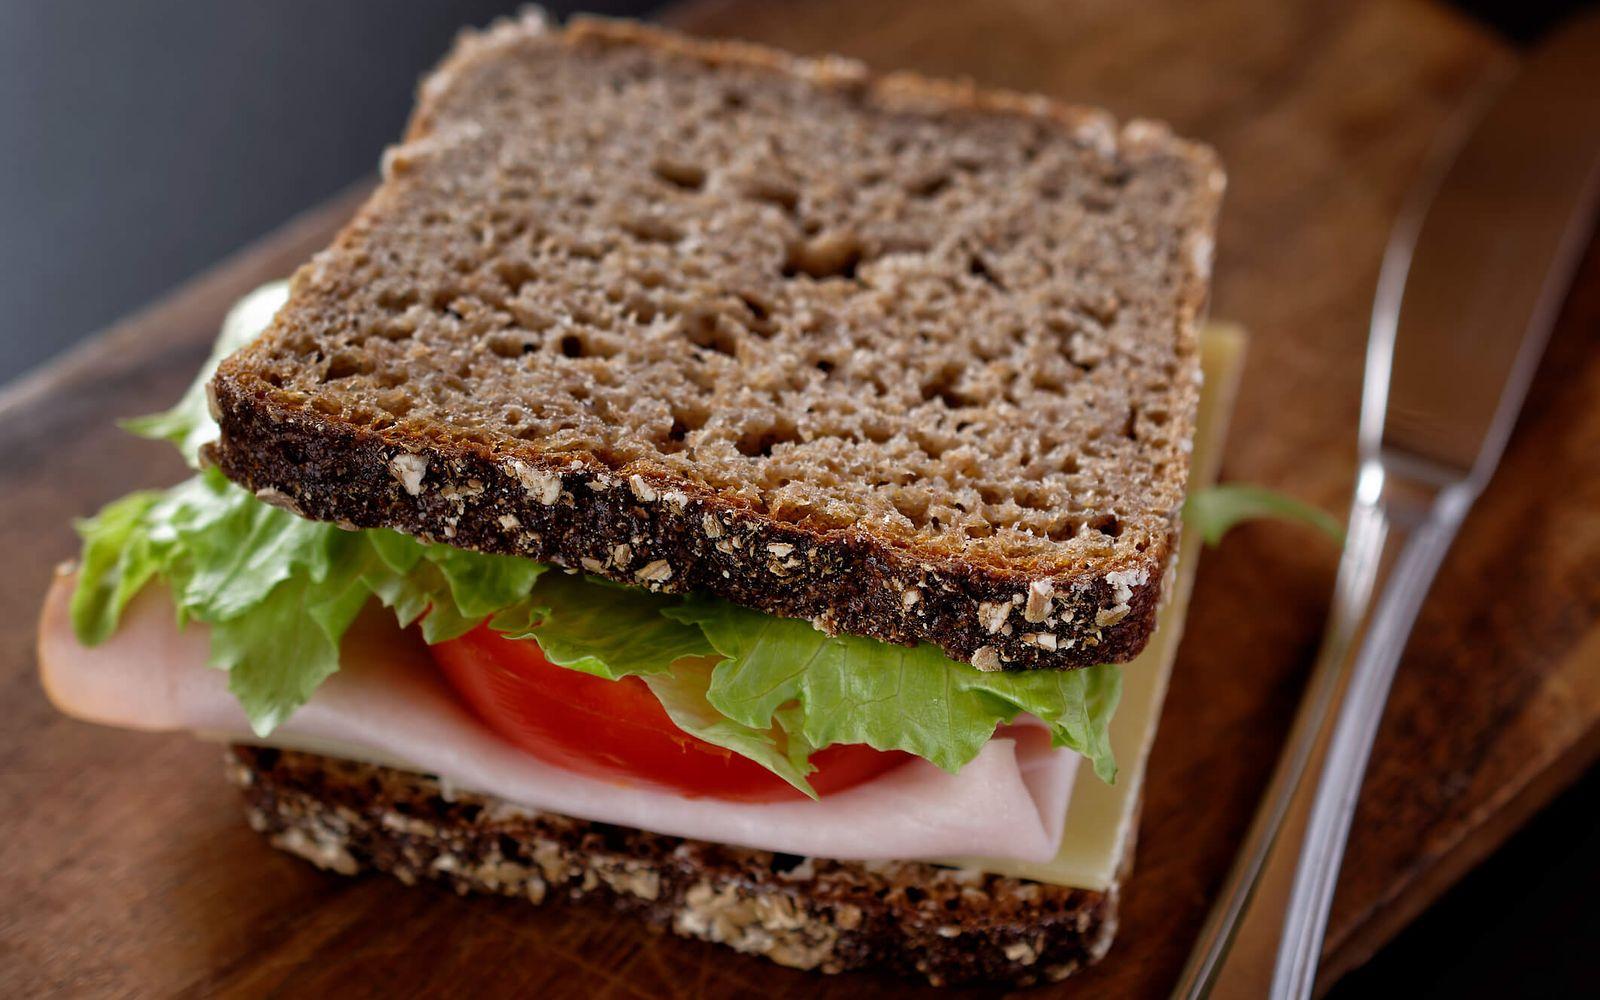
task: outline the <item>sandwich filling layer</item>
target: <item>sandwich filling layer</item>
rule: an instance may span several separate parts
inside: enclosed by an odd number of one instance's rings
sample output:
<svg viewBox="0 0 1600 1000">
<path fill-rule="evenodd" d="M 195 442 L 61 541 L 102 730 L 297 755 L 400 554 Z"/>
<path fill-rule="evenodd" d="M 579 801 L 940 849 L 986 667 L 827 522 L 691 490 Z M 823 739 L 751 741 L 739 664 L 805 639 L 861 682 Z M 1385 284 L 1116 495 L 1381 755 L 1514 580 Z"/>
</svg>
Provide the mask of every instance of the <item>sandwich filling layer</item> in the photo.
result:
<svg viewBox="0 0 1600 1000">
<path fill-rule="evenodd" d="M 454 785 L 537 809 L 691 838 L 798 854 L 851 859 L 924 857 L 999 850 L 1009 856 L 1043 862 L 1055 854 L 1079 756 L 1050 746 L 1048 732 L 1035 721 L 1006 725 L 955 775 L 917 758 L 864 785 L 816 800 L 753 804 L 689 797 L 641 784 L 611 782 L 553 766 L 506 743 L 470 713 L 445 685 L 419 638 L 377 611 L 363 616 L 344 638 L 340 670 L 264 742 L 438 775 Z M 227 689 L 227 676 L 208 667 L 205 626 L 176 629 L 167 595 L 153 589 L 138 597 L 117 634 L 100 647 L 83 647 L 72 635 L 65 613 L 71 581 L 63 577 L 50 595 L 40 647 L 47 691 L 61 710 L 93 722 L 144 729 L 193 731 L 233 741 L 253 741 L 245 714 Z"/>
<path fill-rule="evenodd" d="M 461 705 L 434 671 L 419 637 L 369 608 L 343 636 L 337 671 L 264 742 L 437 774 L 450 783 L 532 807 L 665 833 L 813 856 L 841 858 L 949 858 L 1003 873 L 1095 889 L 1109 885 L 1132 832 L 1143 767 L 1181 622 L 1189 572 L 1174 587 L 1160 627 L 1145 654 L 1129 665 L 1128 703 L 1111 728 L 1110 740 L 1124 767 L 1117 785 L 1075 780 L 1080 756 L 1052 744 L 1050 727 L 1027 714 L 1016 715 L 953 774 L 918 759 L 864 784 L 821 799 L 755 805 L 691 798 L 649 787 L 577 775 L 509 747 Z M 190 730 L 231 740 L 247 736 L 252 727 L 222 672 L 207 668 L 216 651 L 202 624 L 178 629 L 165 592 L 148 588 L 128 604 L 120 627 L 104 645 L 86 647 L 73 633 L 68 613 L 71 585 L 64 577 L 53 590 L 42 626 L 40 649 L 46 687 L 64 712 L 98 722 L 153 730 Z M 1239 349 L 1238 337 L 1213 336 L 1206 340 L 1207 383 L 1193 468 L 1197 487 L 1209 478 Z M 1182 566 L 1193 569 L 1193 540 Z"/>
</svg>

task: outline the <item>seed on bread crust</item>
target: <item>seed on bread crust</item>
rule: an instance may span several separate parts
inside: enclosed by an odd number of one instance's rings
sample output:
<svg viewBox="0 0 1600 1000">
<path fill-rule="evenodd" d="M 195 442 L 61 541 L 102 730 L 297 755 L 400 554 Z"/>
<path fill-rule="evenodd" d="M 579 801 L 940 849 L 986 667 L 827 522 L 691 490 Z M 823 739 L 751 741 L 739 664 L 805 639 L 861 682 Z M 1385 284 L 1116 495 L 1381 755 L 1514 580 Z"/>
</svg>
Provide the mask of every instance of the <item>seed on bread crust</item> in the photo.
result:
<svg viewBox="0 0 1600 1000">
<path fill-rule="evenodd" d="M 389 470 L 410 496 L 418 496 L 421 492 L 422 482 L 428 467 L 428 458 L 424 455 L 402 452 L 394 456 L 388 463 Z"/>
<path fill-rule="evenodd" d="M 378 766 L 271 748 L 234 746 L 224 756 L 229 776 L 245 797 L 251 824 L 277 847 L 335 872 L 386 871 L 409 883 L 434 878 L 463 891 L 494 893 L 557 906 L 579 898 L 608 903 L 685 936 L 703 938 L 789 966 L 828 972 L 871 968 L 947 984 L 989 981 L 1026 985 L 1040 978 L 1055 980 L 1104 956 L 1115 932 L 1118 890 L 1091 892 L 914 861 L 856 862 L 800 858 L 589 823 L 450 788 L 435 779 Z"/>
</svg>

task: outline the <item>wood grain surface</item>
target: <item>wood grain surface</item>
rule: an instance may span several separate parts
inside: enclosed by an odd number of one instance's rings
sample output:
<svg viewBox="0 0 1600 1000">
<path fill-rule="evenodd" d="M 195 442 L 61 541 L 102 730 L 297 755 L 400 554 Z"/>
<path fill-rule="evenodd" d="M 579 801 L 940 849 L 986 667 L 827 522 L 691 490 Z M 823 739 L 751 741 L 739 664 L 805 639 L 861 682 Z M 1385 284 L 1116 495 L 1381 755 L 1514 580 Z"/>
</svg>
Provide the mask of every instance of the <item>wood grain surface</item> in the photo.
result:
<svg viewBox="0 0 1600 1000">
<path fill-rule="evenodd" d="M 166 405 L 193 373 L 229 301 L 258 282 L 284 274 L 327 239 L 357 201 L 359 190 L 316 211 L 0 396 L 0 603 L 0 901 L 0 993 L 386 995 L 531 993 L 550 996 L 864 996 L 913 986 L 864 974 L 825 979 L 646 930 L 601 910 L 496 899 L 461 900 L 436 887 L 407 888 L 383 878 L 341 879 L 271 850 L 245 826 L 214 749 L 186 739 L 101 730 L 56 716 L 33 679 L 32 619 L 52 565 L 76 551 L 68 520 L 133 487 L 175 481 L 184 473 L 167 448 L 119 433 L 110 420 Z M 784 4 L 716 0 L 677 8 L 669 19 L 689 28 L 1032 90 L 1168 121 L 1219 148 L 1232 178 L 1220 234 L 1214 314 L 1244 322 L 1255 334 L 1224 472 L 1341 509 L 1352 482 L 1355 420 L 1366 319 L 1386 231 L 1426 145 L 1456 107 L 1511 66 L 1507 51 L 1455 16 L 1419 0 L 1306 3 L 1165 0 L 1130 6 L 1115 0 L 798 0 Z M 1383 723 L 1335 905 L 1324 983 L 1364 959 L 1597 757 L 1600 737 L 1600 408 L 1600 254 L 1590 253 L 1500 473 L 1469 521 L 1424 611 Z M 1246 823 L 1284 733 L 1318 638 L 1337 553 L 1301 530 L 1267 523 L 1243 528 L 1205 558 L 1151 769 L 1139 853 L 1116 946 L 1104 963 L 1059 988 L 1079 996 L 1161 996 L 1171 983 Z"/>
</svg>

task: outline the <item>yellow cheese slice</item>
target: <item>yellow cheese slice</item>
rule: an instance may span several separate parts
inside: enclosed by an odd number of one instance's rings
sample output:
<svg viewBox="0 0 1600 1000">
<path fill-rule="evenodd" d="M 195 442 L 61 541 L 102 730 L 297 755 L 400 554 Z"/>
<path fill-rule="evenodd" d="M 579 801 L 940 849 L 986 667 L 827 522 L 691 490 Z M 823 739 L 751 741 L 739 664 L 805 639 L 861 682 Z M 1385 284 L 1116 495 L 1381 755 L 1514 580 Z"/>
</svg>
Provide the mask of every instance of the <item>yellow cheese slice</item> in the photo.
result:
<svg viewBox="0 0 1600 1000">
<path fill-rule="evenodd" d="M 1155 632 L 1142 654 L 1125 666 L 1122 700 L 1110 726 L 1110 737 L 1120 772 L 1116 784 L 1106 785 L 1084 769 L 1076 783 L 1068 804 L 1061 846 L 1055 859 L 1045 862 L 977 858 L 953 859 L 951 865 L 1101 892 L 1111 887 L 1133 845 L 1144 777 L 1174 659 L 1180 642 L 1201 542 L 1198 532 L 1185 532 Z M 1227 424 L 1242 367 L 1246 337 L 1242 327 L 1212 322 L 1201 333 L 1201 360 L 1204 382 L 1199 404 L 1188 488 L 1191 493 L 1211 485 L 1217 476 Z"/>
</svg>

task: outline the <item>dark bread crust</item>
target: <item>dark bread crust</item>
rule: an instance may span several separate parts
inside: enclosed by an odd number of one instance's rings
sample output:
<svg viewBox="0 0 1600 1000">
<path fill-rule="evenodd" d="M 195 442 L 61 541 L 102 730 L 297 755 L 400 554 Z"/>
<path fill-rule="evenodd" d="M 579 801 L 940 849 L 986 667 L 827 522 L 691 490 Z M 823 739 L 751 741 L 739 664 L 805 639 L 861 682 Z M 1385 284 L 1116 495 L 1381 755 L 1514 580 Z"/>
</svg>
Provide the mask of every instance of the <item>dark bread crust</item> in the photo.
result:
<svg viewBox="0 0 1600 1000">
<path fill-rule="evenodd" d="M 546 451 L 536 442 L 420 421 L 410 426 L 357 419 L 330 385 L 285 387 L 269 353 L 296 341 L 315 358 L 298 369 L 332 366 L 340 331 L 356 323 L 360 309 L 346 300 L 362 282 L 338 266 L 368 257 L 383 221 L 412 211 L 397 193 L 415 167 L 403 147 L 391 160 L 391 177 L 330 250 L 298 275 L 290 304 L 264 341 L 226 361 L 212 385 L 223 436 L 211 456 L 231 479 L 305 516 L 360 527 L 390 527 L 446 544 L 543 560 L 657 590 L 699 590 L 774 614 L 811 620 L 821 629 L 904 643 L 931 642 L 983 669 L 1065 668 L 1130 660 L 1146 643 L 1176 542 L 1187 455 L 1173 441 L 1187 442 L 1196 394 L 1193 346 L 1206 295 L 1210 234 L 1221 191 L 1221 175 L 1209 150 L 1174 138 L 1161 126 L 1136 121 L 1118 129 L 1104 112 L 901 74 L 877 78 L 845 60 L 801 60 L 759 47 L 693 40 L 636 25 L 581 20 L 559 34 L 573 51 L 632 47 L 718 67 L 740 67 L 804 81 L 820 91 L 845 90 L 905 114 L 995 116 L 1034 121 L 1107 147 L 1106 157 L 1132 173 L 1159 162 L 1188 179 L 1171 190 L 1176 238 L 1138 252 L 1175 261 L 1170 313 L 1152 336 L 1175 344 L 1168 388 L 1147 399 L 1148 386 L 1127 385 L 1130 429 L 1141 405 L 1164 416 L 1170 457 L 1136 475 L 1122 468 L 1087 479 L 1088 506 L 1073 514 L 1099 547 L 1087 553 L 1068 538 L 1051 551 L 1012 559 L 984 549 L 930 543 L 862 517 L 854 523 L 787 518 L 753 501 L 742 489 L 715 488 L 647 459 L 619 462 L 596 451 Z M 486 60 L 503 59 L 539 28 L 507 26 L 465 41 L 423 90 L 407 141 L 425 144 L 442 123 L 464 115 L 451 83 Z M 1134 518 L 1112 516 L 1119 500 L 1159 495 Z"/>
<path fill-rule="evenodd" d="M 537 903 L 560 896 L 601 900 L 685 936 L 721 943 L 792 967 L 834 972 L 865 968 L 924 977 L 936 985 L 976 981 L 1025 984 L 1062 978 L 1105 954 L 1116 928 L 1117 889 L 1097 893 L 910 862 L 871 864 L 806 859 L 706 843 L 522 810 L 480 796 L 450 792 L 426 776 L 302 753 L 236 745 L 227 752 L 228 773 L 246 796 L 251 823 L 277 846 L 337 872 L 385 871 L 410 884 L 427 877 L 443 881 L 462 892 L 487 892 L 528 898 Z"/>
<path fill-rule="evenodd" d="M 656 590 L 706 592 L 774 615 L 811 620 L 826 632 L 867 636 L 896 643 L 930 642 L 983 668 L 1075 667 L 1133 659 L 1152 633 L 1167 553 L 1152 553 L 1152 567 L 1055 582 L 1049 598 L 1054 625 L 1027 623 L 1031 578 L 1023 572 L 1005 573 L 951 557 L 935 560 L 888 543 L 862 528 L 821 532 L 766 517 L 692 484 L 634 477 L 624 481 L 608 469 L 573 459 L 557 466 L 531 458 L 498 462 L 488 449 L 465 443 L 447 456 L 408 451 L 371 432 L 315 413 L 279 407 L 265 394 L 248 395 L 237 382 L 221 378 L 212 384 L 220 409 L 223 446 L 208 453 L 230 479 L 298 515 L 357 528 L 387 527 L 442 544 L 545 561 Z M 425 464 L 415 494 L 394 471 L 396 458 L 412 455 Z M 1049 651 L 1024 638 L 1051 627 L 1060 638 Z"/>
</svg>

